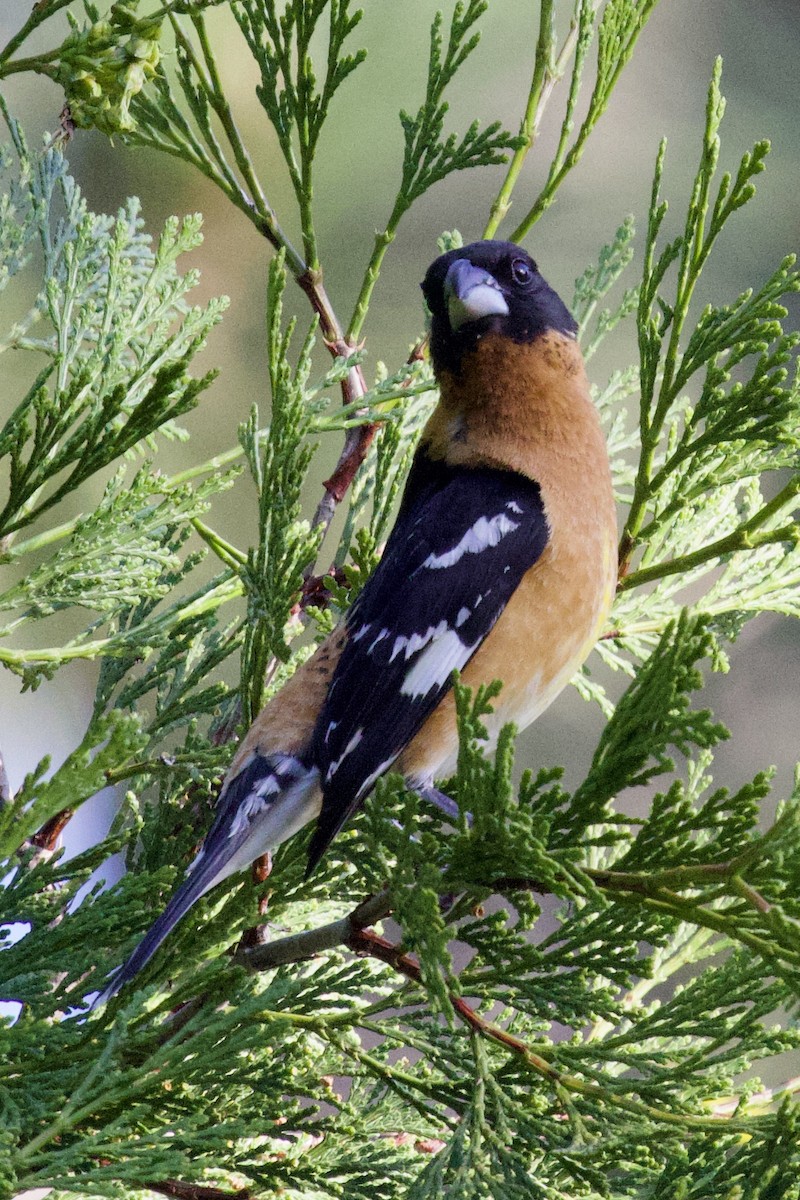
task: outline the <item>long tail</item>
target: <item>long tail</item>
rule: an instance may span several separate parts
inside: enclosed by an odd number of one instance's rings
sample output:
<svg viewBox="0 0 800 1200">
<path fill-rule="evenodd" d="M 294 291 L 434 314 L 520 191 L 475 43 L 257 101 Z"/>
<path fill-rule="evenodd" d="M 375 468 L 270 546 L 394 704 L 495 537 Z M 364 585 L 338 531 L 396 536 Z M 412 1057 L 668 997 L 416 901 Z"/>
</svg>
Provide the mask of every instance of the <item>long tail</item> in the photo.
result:
<svg viewBox="0 0 800 1200">
<path fill-rule="evenodd" d="M 121 968 L 116 971 L 104 990 L 92 1003 L 93 1009 L 104 1004 L 143 969 L 172 930 L 211 884 L 206 885 L 204 877 L 200 872 L 186 878 L 161 914 Z"/>
<path fill-rule="evenodd" d="M 92 1003 L 92 1010 L 104 1004 L 143 969 L 172 930 L 201 896 L 230 875 L 247 867 L 258 857 L 272 851 L 319 814 L 321 804 L 318 770 L 307 767 L 291 756 L 254 754 L 221 793 L 214 822 L 197 856 L 189 868 L 186 877 L 162 913 L 122 967 L 117 970 L 104 990 Z"/>
</svg>

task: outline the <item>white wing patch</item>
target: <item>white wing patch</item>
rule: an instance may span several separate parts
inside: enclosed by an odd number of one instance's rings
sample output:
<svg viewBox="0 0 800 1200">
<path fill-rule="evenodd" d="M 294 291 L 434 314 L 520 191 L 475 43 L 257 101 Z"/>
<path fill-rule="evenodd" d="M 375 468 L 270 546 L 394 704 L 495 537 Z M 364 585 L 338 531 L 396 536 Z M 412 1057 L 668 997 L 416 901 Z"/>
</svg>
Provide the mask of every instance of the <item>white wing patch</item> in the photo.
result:
<svg viewBox="0 0 800 1200">
<path fill-rule="evenodd" d="M 364 781 L 359 788 L 358 793 L 359 798 L 366 795 L 380 776 L 386 772 L 391 767 L 395 760 L 396 755 L 381 763 Z"/>
<path fill-rule="evenodd" d="M 377 645 L 384 639 L 390 636 L 390 631 L 386 628 L 382 628 L 378 634 L 368 647 L 367 651 L 368 655 L 372 653 Z"/>
<path fill-rule="evenodd" d="M 266 809 L 272 801 L 267 798 L 276 795 L 281 789 L 281 782 L 270 773 L 250 792 L 238 808 L 228 831 L 228 837 L 235 837 L 249 826 L 253 819 Z"/>
<path fill-rule="evenodd" d="M 363 727 L 356 730 L 350 739 L 340 757 L 334 761 L 330 763 L 325 778 L 326 783 L 330 782 L 333 776 L 341 764 L 348 755 L 354 751 L 363 739 L 364 731 Z"/>
<path fill-rule="evenodd" d="M 406 659 L 432 641 L 443 636 L 448 630 L 447 622 L 443 619 L 435 626 L 430 626 L 424 634 L 414 633 L 408 636 L 400 635 L 395 638 L 390 659 L 390 663 L 404 650 Z"/>
<path fill-rule="evenodd" d="M 427 695 L 431 690 L 447 683 L 454 669 L 461 669 L 466 663 L 479 644 L 480 638 L 473 646 L 466 646 L 454 629 L 448 629 L 442 635 L 436 638 L 420 656 L 406 676 L 400 690 L 403 695 L 421 698 Z"/>
<path fill-rule="evenodd" d="M 264 774 L 254 780 L 250 789 L 239 804 L 227 829 L 227 838 L 233 838 L 246 831 L 253 822 L 288 791 L 309 775 L 308 770 L 292 755 L 274 755 L 264 761 Z M 225 785 L 220 797 L 222 801 L 229 787 L 260 757 L 252 751 L 241 764 L 238 773 Z M 187 870 L 187 875 L 197 866 L 206 851 L 202 847 Z"/>
<path fill-rule="evenodd" d="M 513 520 L 504 513 L 500 513 L 491 518 L 481 516 L 467 531 L 455 546 L 439 555 L 429 554 L 422 566 L 431 569 L 440 569 L 452 566 L 468 553 L 475 554 L 485 549 L 496 546 L 505 535 L 519 528 L 519 522 Z"/>
</svg>

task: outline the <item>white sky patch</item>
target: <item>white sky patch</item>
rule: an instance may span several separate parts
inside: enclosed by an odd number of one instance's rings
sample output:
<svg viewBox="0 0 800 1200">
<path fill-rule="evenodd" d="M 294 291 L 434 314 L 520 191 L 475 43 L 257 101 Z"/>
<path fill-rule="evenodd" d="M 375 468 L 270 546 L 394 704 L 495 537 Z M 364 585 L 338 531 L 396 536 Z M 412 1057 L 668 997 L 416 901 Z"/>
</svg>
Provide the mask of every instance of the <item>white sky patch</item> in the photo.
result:
<svg viewBox="0 0 800 1200">
<path fill-rule="evenodd" d="M 467 531 L 455 546 L 439 555 L 430 554 L 422 564 L 425 568 L 440 569 L 452 566 L 466 554 L 475 554 L 498 544 L 502 537 L 518 528 L 520 523 L 512 520 L 504 513 L 500 513 L 490 519 L 482 515 Z"/>
<path fill-rule="evenodd" d="M 449 630 L 443 636 L 437 639 L 423 652 L 405 677 L 401 689 L 401 694 L 421 698 L 427 695 L 434 688 L 443 686 L 449 679 L 453 670 L 462 668 L 477 647 L 478 641 L 472 646 L 465 646 L 458 634 L 453 630 Z"/>
<path fill-rule="evenodd" d="M 346 757 L 355 750 L 363 739 L 364 731 L 363 727 L 355 731 L 339 758 L 330 764 L 326 774 L 326 783 L 330 781 Z"/>
</svg>

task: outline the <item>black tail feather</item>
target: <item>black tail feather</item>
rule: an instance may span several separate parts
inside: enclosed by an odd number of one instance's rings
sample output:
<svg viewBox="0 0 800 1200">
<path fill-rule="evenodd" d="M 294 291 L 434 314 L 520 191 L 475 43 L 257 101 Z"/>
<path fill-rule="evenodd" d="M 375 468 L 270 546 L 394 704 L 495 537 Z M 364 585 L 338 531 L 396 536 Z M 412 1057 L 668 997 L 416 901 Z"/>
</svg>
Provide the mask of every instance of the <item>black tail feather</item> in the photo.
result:
<svg viewBox="0 0 800 1200">
<path fill-rule="evenodd" d="M 163 911 L 127 960 L 115 973 L 104 990 L 92 1003 L 92 1009 L 102 1006 L 144 968 L 170 933 L 210 885 L 208 872 L 201 869 L 186 878 Z"/>
</svg>

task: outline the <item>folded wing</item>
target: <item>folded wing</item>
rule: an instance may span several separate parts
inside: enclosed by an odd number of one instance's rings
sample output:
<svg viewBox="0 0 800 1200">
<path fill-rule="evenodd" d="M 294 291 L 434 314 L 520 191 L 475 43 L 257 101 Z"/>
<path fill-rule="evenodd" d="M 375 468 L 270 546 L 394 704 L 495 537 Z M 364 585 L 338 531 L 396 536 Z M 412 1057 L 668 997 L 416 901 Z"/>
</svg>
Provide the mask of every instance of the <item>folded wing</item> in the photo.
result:
<svg viewBox="0 0 800 1200">
<path fill-rule="evenodd" d="M 536 563 L 548 541 L 548 526 L 538 484 L 514 472 L 487 467 L 452 467 L 418 455 L 396 524 L 379 565 L 347 617 L 348 638 L 313 735 L 311 760 L 319 770 L 323 797 L 321 815 L 311 844 L 309 869 L 313 868 L 339 828 L 422 725 L 451 684 L 453 669 L 462 670 L 493 627 L 525 573 Z"/>
</svg>

